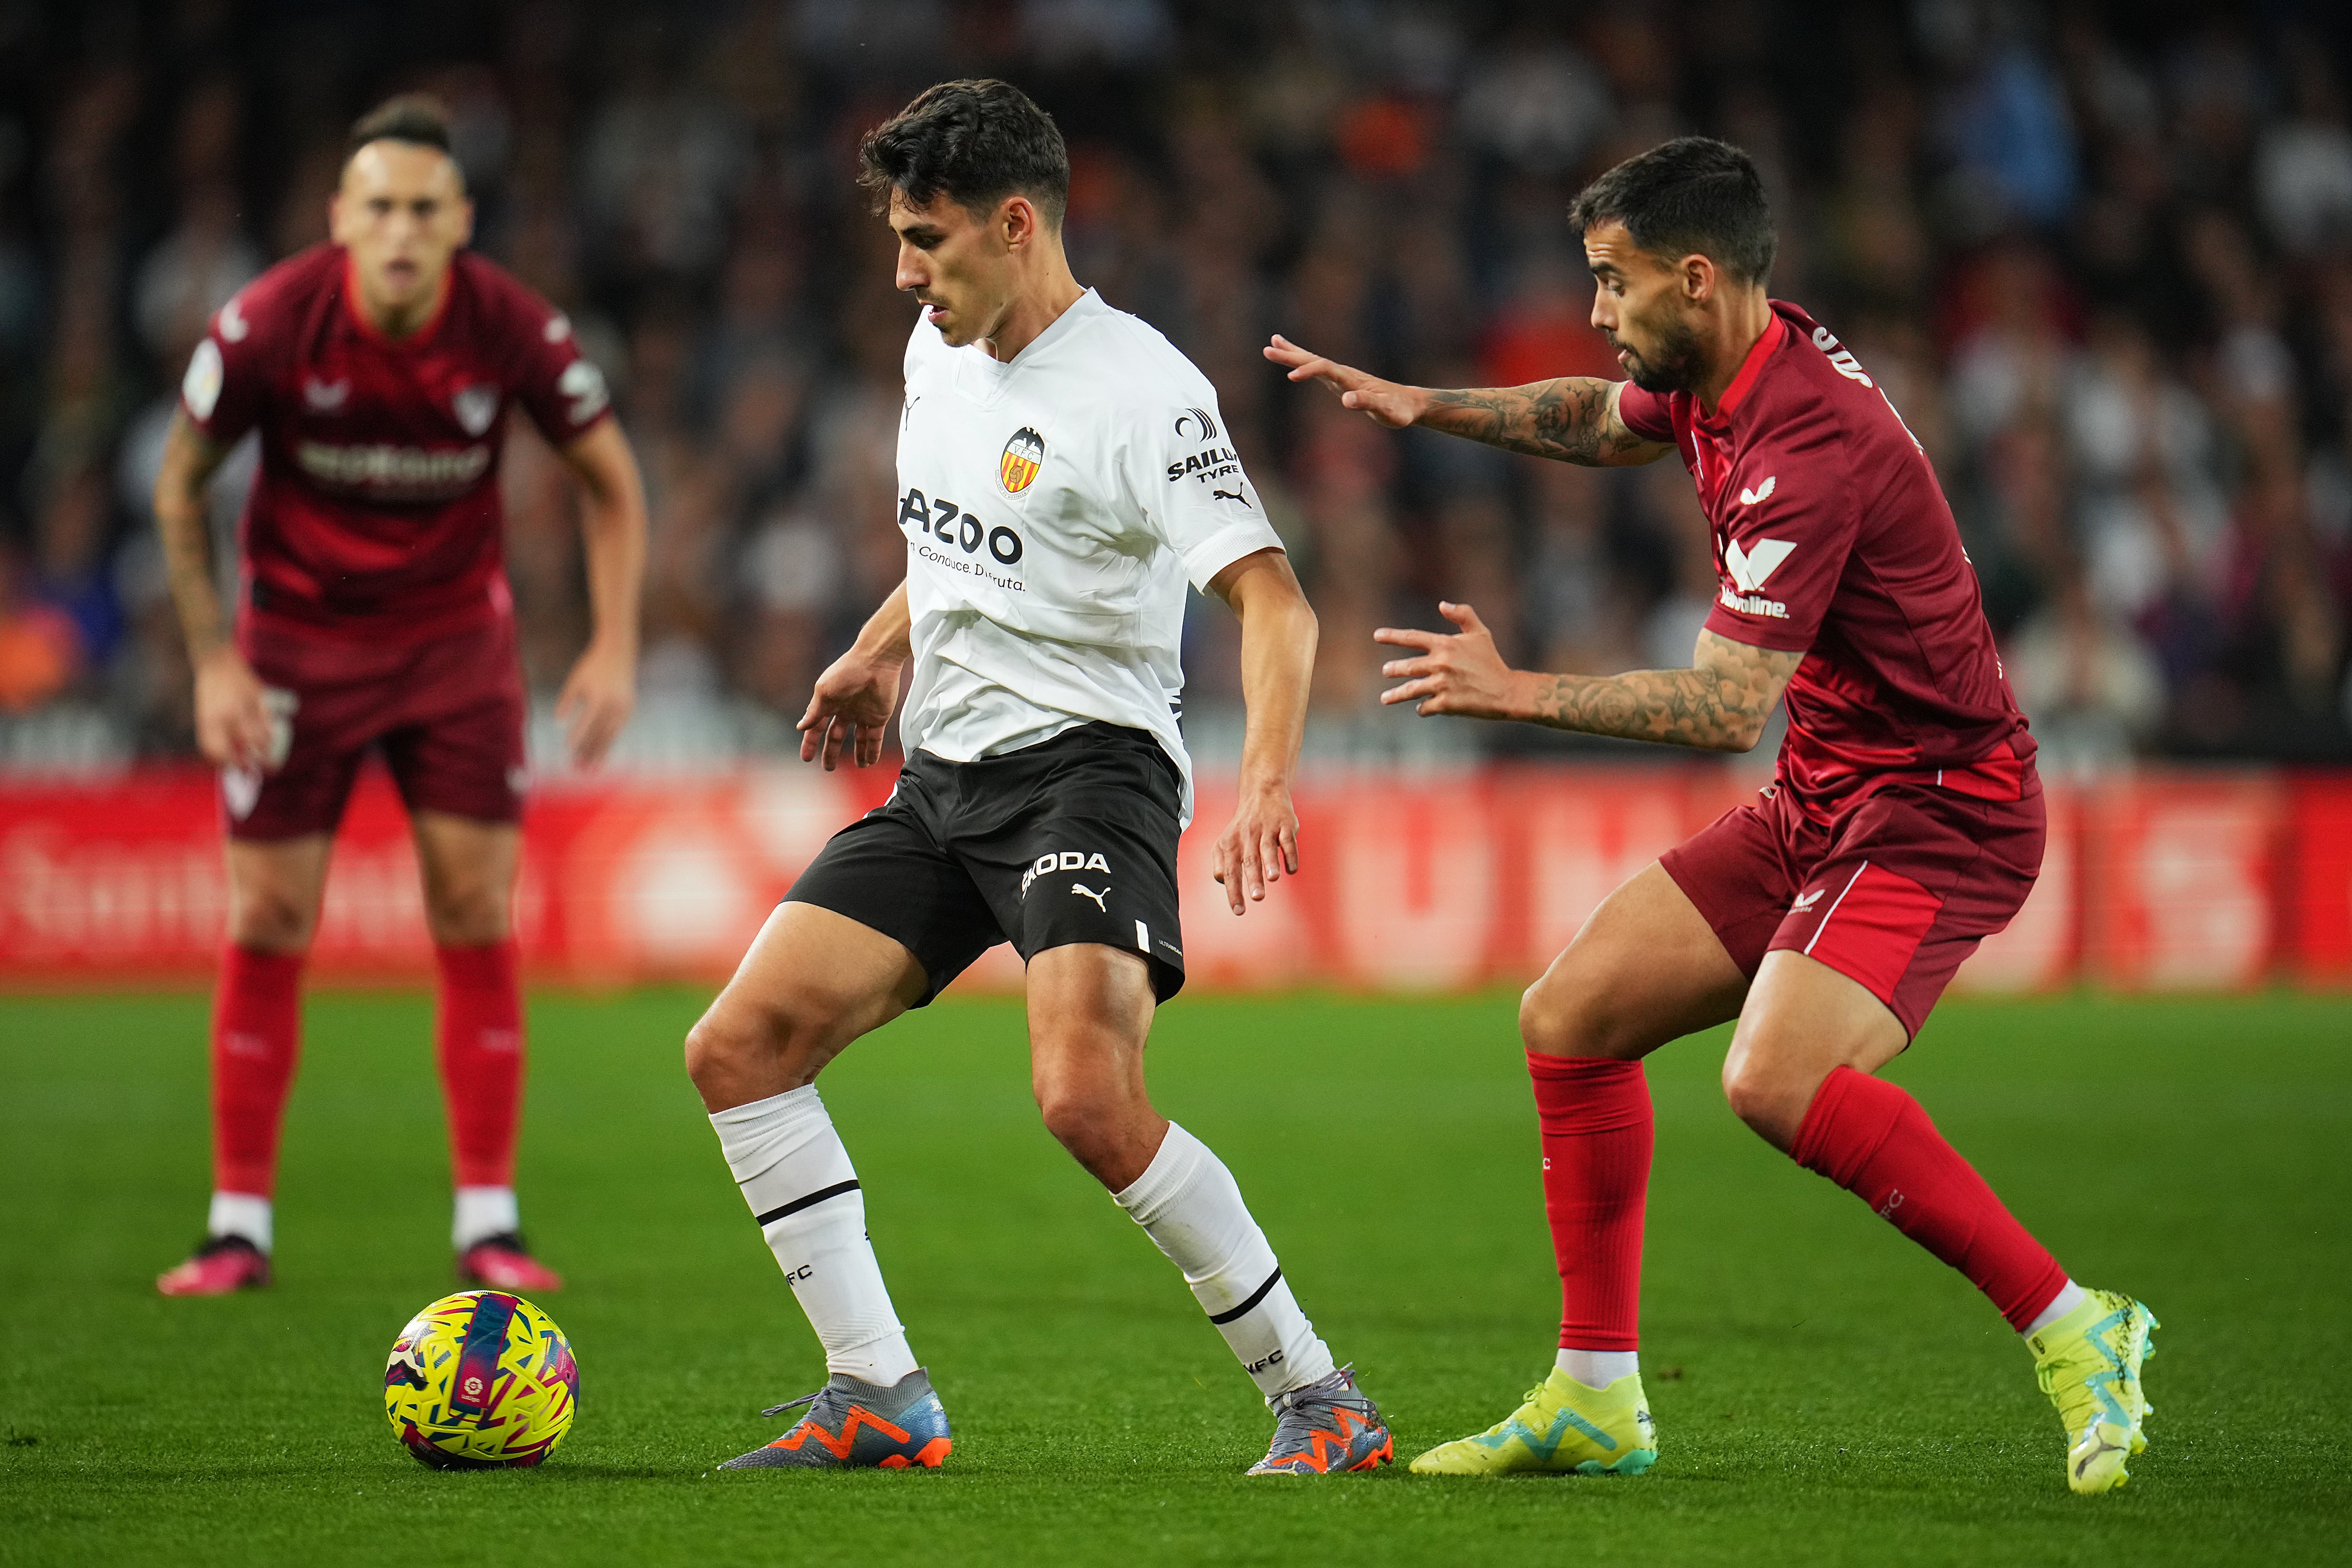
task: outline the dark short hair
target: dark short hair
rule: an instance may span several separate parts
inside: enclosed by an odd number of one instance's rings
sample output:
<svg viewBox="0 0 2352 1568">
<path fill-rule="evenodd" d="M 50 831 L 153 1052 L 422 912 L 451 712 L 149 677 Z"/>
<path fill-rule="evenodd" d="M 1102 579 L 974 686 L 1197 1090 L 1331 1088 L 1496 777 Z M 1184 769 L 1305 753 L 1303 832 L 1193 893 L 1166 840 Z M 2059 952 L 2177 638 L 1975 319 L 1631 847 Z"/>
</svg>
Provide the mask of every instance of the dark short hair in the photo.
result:
<svg viewBox="0 0 2352 1568">
<path fill-rule="evenodd" d="M 448 110 L 439 100 L 423 92 L 396 95 L 359 118 L 352 127 L 347 144 L 347 159 L 373 142 L 387 140 L 436 148 L 446 154 L 452 153 Z"/>
<path fill-rule="evenodd" d="M 942 194 L 975 214 L 986 212 L 1014 193 L 1030 197 L 1051 226 L 1059 226 L 1066 207 L 1070 177 L 1067 150 L 1055 121 L 1017 87 L 996 79 L 964 79 L 942 83 L 926 89 L 893 118 L 868 132 L 861 143 L 859 184 L 870 194 L 875 212 L 887 212 L 894 191 L 916 207 L 925 207 Z"/>
<path fill-rule="evenodd" d="M 1776 249 L 1776 233 L 1762 182 L 1752 160 L 1738 147 L 1712 138 L 1685 135 L 1619 163 L 1588 184 L 1570 205 L 1570 219 L 1581 231 L 1612 221 L 1623 225 L 1640 250 L 1668 259 L 1701 253 L 1736 278 L 1759 285 L 1769 278 Z"/>
</svg>

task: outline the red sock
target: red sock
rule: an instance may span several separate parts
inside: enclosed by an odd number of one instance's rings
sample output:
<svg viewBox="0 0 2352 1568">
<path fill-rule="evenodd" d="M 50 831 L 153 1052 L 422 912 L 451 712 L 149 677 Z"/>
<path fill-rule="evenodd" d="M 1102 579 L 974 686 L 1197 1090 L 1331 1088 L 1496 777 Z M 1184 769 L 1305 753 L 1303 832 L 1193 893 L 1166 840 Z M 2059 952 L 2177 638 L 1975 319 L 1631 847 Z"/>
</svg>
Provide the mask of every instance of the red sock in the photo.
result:
<svg viewBox="0 0 2352 1568">
<path fill-rule="evenodd" d="M 484 946 L 436 948 L 441 977 L 436 1050 L 449 1120 L 457 1186 L 511 1186 L 523 1062 L 523 1037 L 515 942 L 510 939 Z"/>
<path fill-rule="evenodd" d="M 1529 1051 L 1527 1056 L 1539 1114 L 1547 1208 L 1562 1285 L 1561 1345 L 1590 1351 L 1637 1351 L 1640 1270 L 1647 1179 L 1654 1145 L 1654 1118 L 1643 1071 L 1639 1061 L 1560 1058 Z"/>
<path fill-rule="evenodd" d="M 1907 1236 L 1975 1283 L 2021 1333 L 2056 1296 L 2068 1279 L 2063 1269 L 2008 1211 L 1979 1174 L 1944 1140 L 1917 1101 L 1897 1085 L 1839 1066 L 1821 1086 L 1802 1122 L 1792 1155 L 1801 1163 L 1853 1193 Z"/>
<path fill-rule="evenodd" d="M 225 951 L 212 1026 L 214 1190 L 272 1197 L 283 1111 L 299 1058 L 301 955 L 267 952 L 231 944 Z"/>
</svg>

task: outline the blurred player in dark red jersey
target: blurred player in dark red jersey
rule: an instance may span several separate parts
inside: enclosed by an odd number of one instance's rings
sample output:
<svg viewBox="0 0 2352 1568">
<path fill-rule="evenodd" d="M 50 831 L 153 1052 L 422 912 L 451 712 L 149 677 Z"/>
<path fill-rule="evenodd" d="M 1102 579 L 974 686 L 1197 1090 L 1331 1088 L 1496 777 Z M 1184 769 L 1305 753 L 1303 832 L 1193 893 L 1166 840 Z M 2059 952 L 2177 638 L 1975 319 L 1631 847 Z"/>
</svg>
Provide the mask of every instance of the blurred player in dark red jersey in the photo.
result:
<svg viewBox="0 0 2352 1568">
<path fill-rule="evenodd" d="M 1505 1422 L 1417 1458 L 1420 1473 L 1489 1474 L 1523 1469 L 1639 1472 L 1658 1450 L 1637 1367 L 1639 1265 L 1653 1120 L 1640 1058 L 1677 1037 L 1737 1018 L 1722 1081 L 1734 1111 L 1775 1146 L 1849 1190 L 1983 1290 L 2025 1339 L 2069 1435 L 2068 1483 L 2082 1493 L 2121 1486 L 2147 1411 L 2137 1375 L 2155 1320 L 2130 1297 L 2076 1287 L 1900 1088 L 1872 1076 L 1906 1048 L 1959 963 L 2023 903 L 2042 858 L 2043 809 L 2028 728 L 2011 694 L 1951 514 L 1921 448 L 1864 366 L 1801 310 L 1765 294 L 1776 239 L 1759 179 L 1746 154 L 1719 142 L 1685 137 L 1619 165 L 1581 194 L 1572 213 L 1598 284 L 1591 320 L 1617 349 L 1630 383 L 1570 377 L 1509 389 L 1435 391 L 1385 383 L 1276 339 L 1266 354 L 1388 426 L 1419 425 L 1545 458 L 1607 466 L 1681 457 L 1711 524 L 1720 591 L 1687 668 L 1600 677 L 1510 670 L 1470 605 L 1442 605 L 1458 635 L 1382 628 L 1377 639 L 1413 652 L 1387 665 L 1387 703 L 1699 748 L 1746 752 L 1783 700 L 1790 723 L 1773 784 L 1615 890 L 1524 998 L 1520 1021 L 1540 1117 L 1546 1194 L 1564 1294 L 1561 1349 L 1549 1378 Z"/>
<path fill-rule="evenodd" d="M 223 307 L 190 361 L 157 486 L 155 508 L 194 668 L 198 744 L 221 772 L 232 919 L 213 1026 L 215 1182 L 207 1238 L 194 1258 L 158 1280 L 164 1294 L 213 1294 L 268 1282 L 278 1131 L 298 1055 L 299 970 L 317 925 L 332 838 L 362 761 L 380 751 L 410 813 L 440 977 L 436 1055 L 449 1116 L 457 1188 L 453 1237 L 466 1281 L 543 1291 L 562 1283 L 521 1243 L 512 1175 L 524 1041 L 509 914 L 519 862 L 526 704 L 502 556 L 499 465 L 509 405 L 518 405 L 579 476 L 594 629 L 557 703 L 577 763 L 599 761 L 631 712 L 646 521 L 640 478 L 595 366 L 582 357 L 564 315 L 467 248 L 473 216 L 441 110 L 428 99 L 399 98 L 360 121 L 331 211 L 332 239 L 276 266 Z M 216 595 L 202 498 L 207 480 L 237 438 L 257 427 L 263 457 L 242 524 L 238 604 L 232 629 Z"/>
</svg>

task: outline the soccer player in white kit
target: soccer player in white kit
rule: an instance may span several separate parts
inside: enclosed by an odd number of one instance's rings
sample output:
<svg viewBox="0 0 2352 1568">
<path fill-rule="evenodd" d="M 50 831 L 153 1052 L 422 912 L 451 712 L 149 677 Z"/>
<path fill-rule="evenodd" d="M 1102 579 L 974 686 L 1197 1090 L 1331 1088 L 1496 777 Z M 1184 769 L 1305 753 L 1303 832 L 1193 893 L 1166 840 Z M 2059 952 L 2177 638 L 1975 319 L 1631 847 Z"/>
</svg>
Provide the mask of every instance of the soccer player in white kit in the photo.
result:
<svg viewBox="0 0 2352 1568">
<path fill-rule="evenodd" d="M 991 945 L 1009 939 L 1025 962 L 1034 1090 L 1049 1129 L 1170 1258 L 1277 1416 L 1273 1444 L 1250 1474 L 1332 1473 L 1388 1463 L 1393 1445 L 1377 1409 L 1314 1331 L 1224 1164 L 1149 1102 L 1141 1064 L 1153 1009 L 1183 982 L 1175 851 L 1193 798 L 1181 732 L 1180 645 L 1187 581 L 1223 599 L 1240 618 L 1246 726 L 1238 809 L 1215 847 L 1215 871 L 1235 915 L 1298 863 L 1291 795 L 1316 640 L 1316 621 L 1218 420 L 1212 384 L 1156 331 L 1076 283 L 1060 242 L 1069 163 L 1055 123 L 1014 87 L 981 79 L 934 86 L 864 141 L 861 178 L 898 234 L 897 283 L 926 306 L 908 350 L 898 461 L 908 575 L 818 683 L 801 726 L 803 760 L 875 762 L 906 664 L 914 665 L 901 726 L 907 764 L 890 801 L 835 837 L 795 884 L 686 1043 L 687 1063 L 739 1185 L 824 1349 L 830 1377 L 797 1426 L 726 1467 L 936 1466 L 952 1447 L 946 1415 L 897 1317 L 868 1241 L 857 1178 L 813 1080 L 850 1041 L 931 998 Z"/>
</svg>

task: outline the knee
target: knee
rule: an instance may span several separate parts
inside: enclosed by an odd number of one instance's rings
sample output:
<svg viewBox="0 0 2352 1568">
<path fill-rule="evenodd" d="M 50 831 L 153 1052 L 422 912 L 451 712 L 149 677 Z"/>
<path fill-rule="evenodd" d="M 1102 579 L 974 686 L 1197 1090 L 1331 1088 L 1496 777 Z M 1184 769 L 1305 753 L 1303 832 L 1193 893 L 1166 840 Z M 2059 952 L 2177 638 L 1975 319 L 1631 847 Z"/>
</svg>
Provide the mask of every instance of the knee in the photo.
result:
<svg viewBox="0 0 2352 1568">
<path fill-rule="evenodd" d="M 1736 1047 L 1727 1058 L 1721 1078 L 1726 1100 L 1736 1116 L 1768 1141 L 1785 1151 L 1792 1149 L 1819 1079 L 1793 1072 L 1764 1053 Z"/>
<path fill-rule="evenodd" d="M 780 1068 L 789 1072 L 795 1058 L 795 1047 L 808 1036 L 790 1013 L 755 1014 L 725 1006 L 723 998 L 689 1029 L 684 1041 L 684 1061 L 688 1077 L 706 1098 L 720 1099 L 748 1083 L 771 1081 Z M 815 1064 L 772 1093 L 814 1081 Z"/>
<path fill-rule="evenodd" d="M 232 910 L 230 939 L 237 946 L 266 952 L 293 954 L 306 951 L 314 935 L 318 914 L 316 907 L 281 889 L 266 888 L 239 888 Z"/>
<path fill-rule="evenodd" d="M 1754 1126 L 1765 1116 L 1775 1097 L 1771 1077 L 1747 1057 L 1737 1053 L 1727 1058 L 1722 1074 L 1722 1088 L 1727 1105 L 1741 1121 Z"/>
<path fill-rule="evenodd" d="M 1108 1100 L 1094 1086 L 1066 1081 L 1034 1082 L 1033 1090 L 1046 1129 L 1066 1149 L 1084 1161 L 1087 1152 L 1103 1142 L 1114 1120 Z"/>
<path fill-rule="evenodd" d="M 478 946 L 503 941 L 509 932 L 509 901 L 506 889 L 478 880 L 456 887 L 428 889 L 426 903 L 427 923 L 435 941 L 444 945 Z"/>
<path fill-rule="evenodd" d="M 1642 1054 L 1619 1010 L 1612 1007 L 1603 985 L 1580 984 L 1549 975 L 1523 993 L 1518 1012 L 1519 1031 L 1528 1048 L 1539 1054 L 1580 1058 L 1617 1058 Z"/>
<path fill-rule="evenodd" d="M 1113 1086 L 1075 1074 L 1033 1077 L 1033 1091 L 1046 1129 L 1066 1150 L 1090 1170 L 1118 1140 L 1127 1120 L 1127 1109 Z"/>
</svg>

